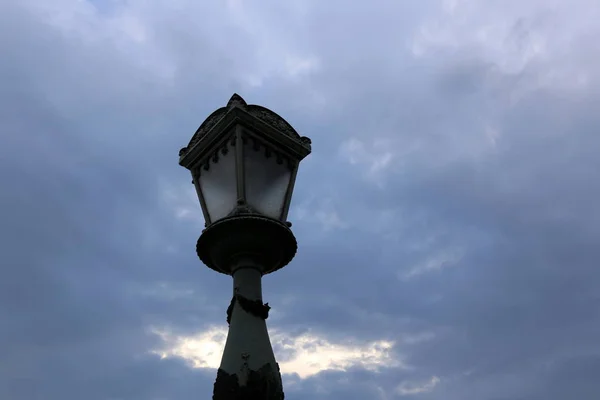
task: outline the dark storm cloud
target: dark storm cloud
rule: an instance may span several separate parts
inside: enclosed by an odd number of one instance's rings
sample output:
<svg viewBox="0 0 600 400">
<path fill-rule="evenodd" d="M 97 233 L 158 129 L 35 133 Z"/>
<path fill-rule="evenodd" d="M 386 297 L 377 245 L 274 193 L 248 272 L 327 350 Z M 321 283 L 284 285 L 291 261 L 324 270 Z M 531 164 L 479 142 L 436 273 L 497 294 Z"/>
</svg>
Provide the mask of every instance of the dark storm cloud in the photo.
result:
<svg viewBox="0 0 600 400">
<path fill-rule="evenodd" d="M 215 6 L 186 5 L 181 11 L 157 4 L 150 8 L 134 2 L 121 15 L 119 5 L 102 7 L 102 17 L 131 16 L 131 23 L 102 25 L 93 13 L 73 12 L 75 4 L 65 0 L 63 23 L 40 17 L 59 14 L 52 8 L 44 15 L 38 1 L 0 5 L 0 49 L 6 62 L 0 63 L 0 128 L 1 227 L 3 278 L 0 284 L 1 397 L 18 400 L 67 398 L 184 399 L 209 395 L 214 371 L 190 368 L 182 362 L 147 354 L 161 342 L 147 330 L 152 326 L 167 326 L 179 335 L 197 332 L 212 324 L 223 324 L 231 281 L 203 269 L 194 254 L 194 244 L 202 224 L 179 218 L 164 193 L 168 189 L 183 197 L 190 178 L 176 163 L 176 153 L 206 115 L 226 102 L 233 91 L 276 110 L 314 142 L 315 153 L 302 165 L 291 215 L 301 250 L 291 266 L 265 279 L 265 297 L 275 309 L 269 324 L 293 337 L 312 331 L 332 341 L 396 340 L 396 354 L 413 369 L 385 368 L 373 373 L 356 367 L 344 373 L 329 371 L 304 379 L 286 375 L 288 398 L 390 399 L 403 394 L 405 399 L 531 399 L 596 398 L 600 318 L 595 284 L 598 280 L 598 185 L 594 179 L 600 142 L 595 133 L 600 124 L 594 112 L 599 93 L 593 81 L 580 92 L 534 86 L 552 65 L 532 62 L 517 72 L 506 72 L 479 46 L 439 50 L 432 56 L 415 58 L 407 45 L 428 15 L 436 15 L 437 4 L 362 6 L 322 5 L 290 3 L 295 12 L 279 8 L 241 10 L 231 2 L 227 23 L 207 16 L 227 13 Z M 308 76 L 288 79 L 282 60 L 293 52 L 318 58 L 319 66 Z M 505 14 L 506 23 L 514 25 L 505 45 L 525 49 L 535 24 Z M 351 138 L 377 155 L 355 154 L 359 162 L 348 163 L 348 148 L 342 145 Z M 369 173 L 369 163 L 387 151 L 395 157 L 377 173 Z M 136 17 L 142 20 L 147 40 L 135 43 Z M 591 69 L 594 63 L 575 54 L 586 47 L 576 47 L 572 56 Z M 498 136 L 484 136 L 487 124 Z M 418 270 L 432 261 L 438 269 Z M 117 29 L 131 30 L 111 37 Z M 251 80 L 263 81 L 254 89 Z"/>
<path fill-rule="evenodd" d="M 446 377 L 432 395 L 418 394 L 423 398 L 462 398 L 466 396 L 492 399 L 541 397 L 562 398 L 547 386 L 559 364 L 594 363 L 600 325 L 595 284 L 600 278 L 597 266 L 597 199 L 600 188 L 592 177 L 599 168 L 596 155 L 600 145 L 594 132 L 600 124 L 590 107 L 598 101 L 594 85 L 583 93 L 554 92 L 543 88 L 526 94 L 514 108 L 507 105 L 507 94 L 522 89 L 523 82 L 544 73 L 533 66 L 516 75 L 498 73 L 496 66 L 470 59 L 462 60 L 453 56 L 450 64 L 419 89 L 437 96 L 429 108 L 417 108 L 423 115 L 407 115 L 399 107 L 395 117 L 385 119 L 386 129 L 401 139 L 413 140 L 412 120 L 420 120 L 430 142 L 446 130 L 471 129 L 481 122 L 473 119 L 487 115 L 502 134 L 483 158 L 451 160 L 437 169 L 438 160 L 416 160 L 409 174 L 397 169 L 383 190 L 358 183 L 356 178 L 341 179 L 342 169 L 334 171 L 338 193 L 333 195 L 340 215 L 353 215 L 368 208 L 372 217 L 374 204 L 381 210 L 400 209 L 409 211 L 407 217 L 394 219 L 391 230 L 397 234 L 393 242 L 366 239 L 365 225 L 336 232 L 342 239 L 330 249 L 317 245 L 306 254 L 315 258 L 304 262 L 304 273 L 290 269 L 296 283 L 304 278 L 301 291 L 322 292 L 322 306 L 299 301 L 296 306 L 320 321 L 318 326 L 345 335 L 358 332 L 369 337 L 384 336 L 403 331 L 405 320 L 413 321 L 410 327 L 436 331 L 436 338 L 401 350 L 418 367 Z M 457 266 L 402 282 L 393 279 L 392 275 L 445 246 L 464 245 L 467 250 Z M 598 389 L 591 381 L 581 387 L 576 380 L 560 379 L 561 393 L 576 392 L 583 398 L 592 398 Z M 413 91 L 397 92 L 391 107 L 414 104 Z M 427 241 L 430 235 L 437 235 L 434 245 L 417 252 L 411 249 L 415 241 Z M 302 320 L 302 310 L 289 315 L 289 322 Z M 495 106 L 487 110 L 478 98 Z M 363 125 L 375 118 L 367 113 Z M 423 149 L 421 157 L 437 150 Z M 328 280 L 324 271 L 336 275 Z M 378 316 L 387 315 L 385 324 Z M 340 291 L 332 294 L 333 285 Z M 549 362 L 556 367 L 544 368 Z M 328 301 L 328 295 L 338 301 Z"/>
<path fill-rule="evenodd" d="M 210 391 L 205 378 L 180 363 L 169 361 L 161 362 L 147 353 L 159 340 L 145 331 L 148 324 L 187 324 L 186 314 L 210 316 L 210 308 L 193 302 L 200 297 L 193 294 L 180 303 L 179 312 L 160 297 L 140 296 L 139 287 L 154 287 L 166 280 L 176 287 L 179 275 L 191 259 L 167 255 L 163 248 L 151 249 L 146 241 L 154 235 L 159 242 L 173 234 L 172 215 L 161 208 L 161 193 L 156 174 L 168 172 L 158 166 L 170 156 L 165 154 L 160 122 L 144 116 L 157 103 L 139 94 L 152 94 L 154 85 L 144 77 L 131 78 L 137 71 L 118 62 L 108 66 L 105 62 L 120 56 L 109 48 L 88 48 L 35 21 L 16 5 L 2 5 L 2 52 L 9 61 L 0 67 L 2 85 L 0 129 L 3 135 L 0 161 L 3 186 L 0 204 L 3 208 L 1 233 L 4 277 L 0 286 L 2 325 L 0 335 L 3 351 L 2 397 L 15 399 L 92 398 L 140 398 L 167 396 L 185 397 L 185 392 L 196 392 L 190 385 Z M 187 280 L 201 269 L 191 267 L 181 277 Z M 176 157 L 178 143 L 173 143 L 170 155 Z M 194 321 L 194 329 L 207 321 Z M 144 141 L 147 135 L 157 138 Z M 137 108 L 123 106 L 129 102 Z"/>
</svg>

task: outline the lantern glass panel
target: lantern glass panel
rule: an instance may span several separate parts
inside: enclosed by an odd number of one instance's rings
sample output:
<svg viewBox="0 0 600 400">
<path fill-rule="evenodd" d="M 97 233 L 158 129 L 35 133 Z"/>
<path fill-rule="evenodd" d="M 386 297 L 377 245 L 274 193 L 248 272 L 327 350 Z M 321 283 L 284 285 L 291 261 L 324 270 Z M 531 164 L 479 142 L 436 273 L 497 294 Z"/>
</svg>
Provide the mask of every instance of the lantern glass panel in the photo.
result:
<svg viewBox="0 0 600 400">
<path fill-rule="evenodd" d="M 244 145 L 244 163 L 246 200 L 249 205 L 262 214 L 277 219 L 281 219 L 286 197 L 287 190 L 290 184 L 291 175 L 291 171 L 286 160 L 269 151 L 264 145 L 248 140 Z"/>
<path fill-rule="evenodd" d="M 236 207 L 237 200 L 236 158 L 235 149 L 228 141 L 225 154 L 219 149 L 218 156 L 216 163 L 213 157 L 210 158 L 208 171 L 203 164 L 200 168 L 199 185 L 211 223 L 226 216 Z"/>
</svg>

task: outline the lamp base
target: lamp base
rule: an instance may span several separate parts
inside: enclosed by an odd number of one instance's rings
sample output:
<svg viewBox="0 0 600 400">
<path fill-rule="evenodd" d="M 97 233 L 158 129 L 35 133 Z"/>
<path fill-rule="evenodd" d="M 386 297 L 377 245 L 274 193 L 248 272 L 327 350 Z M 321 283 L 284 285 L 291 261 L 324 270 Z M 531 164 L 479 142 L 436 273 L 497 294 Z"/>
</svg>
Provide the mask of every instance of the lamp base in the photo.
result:
<svg viewBox="0 0 600 400">
<path fill-rule="evenodd" d="M 284 400 L 284 395 L 281 382 L 281 376 L 279 371 L 279 367 L 276 363 L 276 369 L 273 368 L 271 364 L 266 364 L 257 371 L 249 371 L 244 387 L 238 384 L 238 376 L 235 374 L 229 374 L 221 369 L 218 370 L 217 377 L 214 385 L 213 394 L 213 400 L 244 400 L 248 399 L 255 400 Z"/>
<path fill-rule="evenodd" d="M 208 226 L 201 234 L 196 247 L 197 253 L 202 262 L 210 268 L 221 273 L 232 275 L 232 268 L 240 259 L 247 258 L 252 259 L 263 275 L 273 272 L 287 265 L 293 258 L 297 250 L 297 242 L 291 230 L 283 223 L 277 220 L 258 215 L 238 215 L 224 218 Z"/>
</svg>

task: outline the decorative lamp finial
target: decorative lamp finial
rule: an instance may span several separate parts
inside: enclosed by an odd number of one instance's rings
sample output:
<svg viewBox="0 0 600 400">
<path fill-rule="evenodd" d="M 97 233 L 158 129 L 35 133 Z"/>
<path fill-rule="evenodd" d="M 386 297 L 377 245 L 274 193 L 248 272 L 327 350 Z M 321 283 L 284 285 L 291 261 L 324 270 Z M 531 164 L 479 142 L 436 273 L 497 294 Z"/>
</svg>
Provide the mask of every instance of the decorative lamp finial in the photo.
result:
<svg viewBox="0 0 600 400">
<path fill-rule="evenodd" d="M 243 98 L 235 92 L 230 99 L 227 104 L 227 109 L 230 109 L 237 106 L 237 107 L 244 108 L 248 105 L 247 104 Z"/>
</svg>

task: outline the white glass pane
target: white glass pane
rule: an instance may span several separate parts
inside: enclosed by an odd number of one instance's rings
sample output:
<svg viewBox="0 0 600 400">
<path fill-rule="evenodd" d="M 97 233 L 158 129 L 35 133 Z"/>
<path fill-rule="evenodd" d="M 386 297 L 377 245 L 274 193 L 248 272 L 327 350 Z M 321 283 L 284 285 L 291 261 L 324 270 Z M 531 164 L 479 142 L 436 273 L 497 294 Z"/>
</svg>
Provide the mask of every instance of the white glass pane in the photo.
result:
<svg viewBox="0 0 600 400">
<path fill-rule="evenodd" d="M 224 155 L 219 149 L 219 156 L 216 164 L 211 157 L 209 170 L 205 170 L 202 165 L 199 181 L 202 192 L 211 221 L 211 223 L 226 216 L 234 209 L 237 203 L 237 190 L 235 154 L 235 148 L 228 142 L 227 153 Z"/>
<path fill-rule="evenodd" d="M 261 213 L 267 216 L 278 219 L 280 219 L 287 189 L 290 182 L 291 172 L 286 161 L 278 165 L 276 156 L 272 153 L 269 158 L 265 154 L 265 148 L 261 145 L 260 150 L 256 150 L 250 140 L 244 145 L 245 179 L 246 197 L 248 204 Z"/>
</svg>

